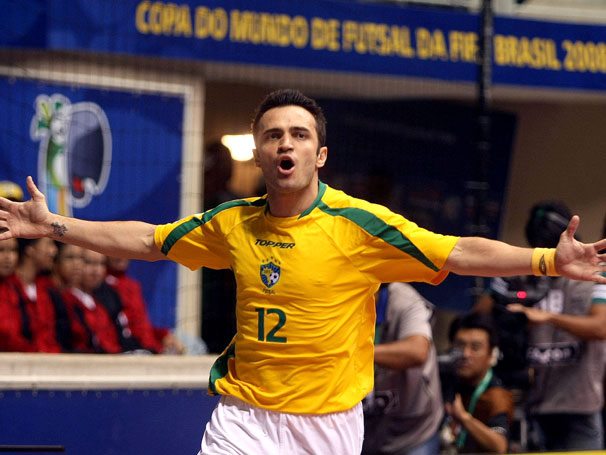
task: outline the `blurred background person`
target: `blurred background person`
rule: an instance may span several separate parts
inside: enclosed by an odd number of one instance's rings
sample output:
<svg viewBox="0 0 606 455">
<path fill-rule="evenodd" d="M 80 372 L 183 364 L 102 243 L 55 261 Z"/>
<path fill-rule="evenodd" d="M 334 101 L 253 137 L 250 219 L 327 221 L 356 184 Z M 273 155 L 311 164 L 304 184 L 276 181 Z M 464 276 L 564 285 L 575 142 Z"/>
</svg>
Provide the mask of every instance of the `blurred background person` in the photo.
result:
<svg viewBox="0 0 606 455">
<path fill-rule="evenodd" d="M 56 242 L 58 252 L 54 262 L 53 269 L 50 278 L 50 284 L 51 295 L 57 294 L 62 301 L 69 319 L 69 352 L 97 352 L 92 346 L 93 330 L 88 325 L 82 309 L 75 303 L 77 298 L 73 295 L 81 291 L 75 291 L 81 286 L 84 265 L 83 256 L 84 249 L 78 246 Z"/>
<path fill-rule="evenodd" d="M 85 249 L 83 254 L 84 264 L 84 272 L 82 277 L 81 288 L 83 291 L 92 296 L 96 304 L 105 308 L 108 314 L 116 332 L 121 352 L 133 352 L 142 351 L 153 352 L 139 342 L 135 337 L 131 328 L 131 323 L 125 312 L 125 307 L 119 294 L 110 286 L 105 281 L 107 273 L 107 256 L 90 250 Z"/>
<path fill-rule="evenodd" d="M 55 288 L 62 292 L 73 287 L 78 287 L 81 283 L 83 271 L 84 260 L 83 255 L 84 249 L 78 246 L 57 242 L 58 253 L 55 259 L 51 279 Z"/>
<path fill-rule="evenodd" d="M 55 308 L 48 291 L 48 279 L 57 252 L 57 248 L 54 241 L 47 239 L 18 239 L 19 253 L 19 258 L 15 274 L 15 285 L 26 306 L 34 341 L 39 352 L 58 352 L 62 350 L 57 338 L 56 326 L 57 316 Z"/>
<path fill-rule="evenodd" d="M 529 450 L 597 450 L 603 448 L 603 429 L 601 412 L 603 405 L 604 351 L 606 335 L 606 305 L 599 299 L 592 299 L 594 283 L 576 281 L 561 277 L 521 277 L 512 279 L 494 279 L 491 285 L 494 301 L 506 303 L 509 311 L 522 315 L 528 320 L 528 345 L 526 356 L 533 373 L 526 399 L 527 410 L 532 429 Z M 526 226 L 526 238 L 531 247 L 555 247 L 573 214 L 561 201 L 540 201 L 532 207 Z"/>
<path fill-rule="evenodd" d="M 236 296 L 236 284 L 232 270 L 215 270 L 205 267 L 202 271 L 202 302 L 203 307 L 201 324 L 201 328 L 208 351 L 214 353 L 221 353 L 236 333 L 236 320 L 235 316 Z M 229 183 L 232 176 L 232 161 L 229 149 L 219 141 L 213 141 L 206 145 L 204 152 L 204 210 L 212 209 L 224 202 L 239 198 L 229 188 Z"/>
<path fill-rule="evenodd" d="M 376 297 L 377 314 L 374 357 L 375 365 L 375 383 L 373 391 L 364 400 L 365 435 L 362 453 L 368 455 L 380 454 L 417 455 L 434 455 L 439 452 L 440 442 L 438 433 L 443 414 L 443 407 L 436 355 L 432 337 L 431 319 L 433 312 L 432 306 L 411 285 L 404 283 L 392 283 L 388 285 L 382 285 Z"/>
<path fill-rule="evenodd" d="M 18 260 L 18 243 L 16 239 L 0 240 L 0 351 L 7 352 L 35 352 L 37 348 L 34 338 L 27 302 L 20 297 L 16 281 L 15 272 Z"/>
<path fill-rule="evenodd" d="M 94 291 L 105 279 L 105 256 L 95 252 L 76 247 L 80 249 L 80 256 L 77 250 L 71 250 L 74 257 L 62 256 L 57 266 L 57 271 L 66 285 L 63 292 L 63 297 L 69 306 L 73 316 L 74 350 L 85 353 L 119 353 L 124 351 L 115 322 L 106 307 L 94 297 Z M 81 259 L 81 269 L 78 263 Z M 71 270 L 72 274 L 65 274 Z M 75 259 L 75 263 L 69 263 Z M 76 259 L 78 255 L 80 260 Z"/>
<path fill-rule="evenodd" d="M 124 313 L 128 320 L 132 335 L 143 348 L 155 353 L 185 354 L 185 345 L 168 329 L 153 326 L 149 317 L 147 305 L 142 290 L 140 282 L 127 274 L 130 259 L 107 257 L 107 274 L 105 280 L 118 294 L 122 303 Z"/>
<path fill-rule="evenodd" d="M 504 388 L 492 368 L 496 364 L 498 357 L 497 333 L 490 316 L 474 313 L 468 313 L 453 320 L 449 330 L 449 338 L 452 348 L 460 353 L 460 359 L 455 363 L 454 380 L 445 386 L 445 409 L 448 415 L 443 430 L 443 439 L 455 449 L 455 453 L 504 453 L 508 451 L 510 427 L 513 416 L 513 399 L 510 391 Z"/>
<path fill-rule="evenodd" d="M 48 279 L 57 250 L 54 242 L 39 241 L 43 239 L 18 239 L 18 261 L 13 283 L 19 294 L 21 302 L 23 323 L 29 326 L 35 351 L 44 352 L 59 352 L 64 350 L 62 343 L 65 339 L 65 327 L 69 325 L 69 320 L 62 304 L 53 300 L 48 290 Z M 0 195 L 14 201 L 23 201 L 24 194 L 22 188 L 14 182 L 8 181 L 0 181 Z"/>
<path fill-rule="evenodd" d="M 16 282 L 15 272 L 19 257 L 19 249 L 17 239 L 0 241 L 0 351 L 9 352 L 33 352 L 37 350 L 33 338 L 32 329 L 26 301 L 20 298 Z M 4 197 L 13 201 L 23 201 L 23 192 L 20 186 L 10 181 L 0 181 L 0 196 Z"/>
</svg>

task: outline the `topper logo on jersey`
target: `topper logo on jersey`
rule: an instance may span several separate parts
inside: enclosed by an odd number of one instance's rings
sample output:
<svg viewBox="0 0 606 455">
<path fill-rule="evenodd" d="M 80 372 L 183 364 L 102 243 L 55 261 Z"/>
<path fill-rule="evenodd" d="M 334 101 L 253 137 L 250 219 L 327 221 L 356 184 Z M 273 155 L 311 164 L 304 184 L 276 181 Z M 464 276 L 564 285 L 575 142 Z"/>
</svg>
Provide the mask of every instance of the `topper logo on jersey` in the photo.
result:
<svg viewBox="0 0 606 455">
<path fill-rule="evenodd" d="M 260 276 L 263 283 L 267 288 L 271 288 L 279 281 L 281 274 L 281 268 L 273 261 L 280 263 L 275 258 L 271 258 L 266 262 L 261 264 L 260 269 Z"/>
</svg>

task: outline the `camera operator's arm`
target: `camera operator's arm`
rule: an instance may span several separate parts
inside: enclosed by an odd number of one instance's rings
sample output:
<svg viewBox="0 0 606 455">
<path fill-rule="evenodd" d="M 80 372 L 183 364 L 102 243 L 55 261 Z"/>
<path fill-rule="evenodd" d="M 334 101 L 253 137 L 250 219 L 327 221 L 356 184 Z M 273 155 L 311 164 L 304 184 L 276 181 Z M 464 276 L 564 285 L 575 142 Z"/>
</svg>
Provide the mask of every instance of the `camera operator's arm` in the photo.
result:
<svg viewBox="0 0 606 455">
<path fill-rule="evenodd" d="M 547 323 L 559 328 L 565 330 L 578 338 L 585 340 L 606 340 L 606 304 L 593 304 L 588 315 L 576 315 L 552 313 L 533 307 L 529 307 L 519 304 L 510 304 L 506 308 L 513 312 L 524 313 L 530 322 L 536 324 L 543 324 Z"/>
<path fill-rule="evenodd" d="M 508 442 L 506 437 L 488 426 L 481 421 L 477 419 L 465 409 L 460 394 L 457 394 L 452 403 L 445 403 L 445 407 L 448 414 L 468 432 L 468 437 L 472 437 L 485 451 L 497 453 L 506 453 L 508 446 Z"/>
<path fill-rule="evenodd" d="M 399 370 L 422 366 L 428 360 L 431 344 L 431 326 L 429 320 L 431 313 L 426 305 L 426 301 L 409 284 L 399 283 L 393 283 L 385 289 L 387 293 L 387 305 L 389 309 L 386 313 L 385 318 L 387 323 L 393 330 L 392 334 L 385 341 L 375 345 L 375 363 L 379 366 Z"/>
<path fill-rule="evenodd" d="M 384 343 L 375 346 L 375 363 L 381 366 L 394 369 L 405 369 L 422 365 L 427 361 L 431 341 L 422 335 L 412 335 L 403 339 L 392 342 Z"/>
</svg>

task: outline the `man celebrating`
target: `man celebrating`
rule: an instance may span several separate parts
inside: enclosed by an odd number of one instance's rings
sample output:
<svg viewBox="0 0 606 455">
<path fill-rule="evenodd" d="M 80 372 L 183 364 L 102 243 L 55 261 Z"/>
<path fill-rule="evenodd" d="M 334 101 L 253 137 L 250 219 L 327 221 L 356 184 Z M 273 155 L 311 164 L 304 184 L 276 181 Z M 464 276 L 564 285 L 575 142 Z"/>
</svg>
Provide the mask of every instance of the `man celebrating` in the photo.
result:
<svg viewBox="0 0 606 455">
<path fill-rule="evenodd" d="M 168 258 L 195 270 L 201 267 L 233 269 L 237 282 L 237 334 L 211 370 L 210 391 L 224 395 L 208 423 L 202 442 L 201 454 L 270 453 L 360 453 L 363 437 L 362 400 L 372 388 L 373 365 L 374 295 L 381 282 L 408 281 L 439 283 L 451 272 L 468 275 L 497 276 L 537 273 L 565 275 L 575 279 L 606 282 L 603 276 L 605 256 L 596 252 L 606 246 L 606 240 L 587 245 L 573 239 L 580 218 L 574 216 L 556 249 L 527 249 L 477 237 L 457 237 L 434 234 L 385 208 L 347 195 L 320 182 L 317 172 L 327 163 L 326 120 L 317 103 L 296 90 L 280 90 L 269 94 L 257 109 L 252 126 L 255 141 L 254 160 L 265 176 L 266 196 L 226 202 L 202 214 L 190 216 L 171 224 L 156 226 L 141 222 L 91 222 L 49 213 L 44 197 L 29 177 L 26 184 L 32 199 L 22 204 L 0 199 L 0 240 L 12 237 L 49 237 L 93 249 L 110 256 L 134 258 L 153 261 Z"/>
</svg>

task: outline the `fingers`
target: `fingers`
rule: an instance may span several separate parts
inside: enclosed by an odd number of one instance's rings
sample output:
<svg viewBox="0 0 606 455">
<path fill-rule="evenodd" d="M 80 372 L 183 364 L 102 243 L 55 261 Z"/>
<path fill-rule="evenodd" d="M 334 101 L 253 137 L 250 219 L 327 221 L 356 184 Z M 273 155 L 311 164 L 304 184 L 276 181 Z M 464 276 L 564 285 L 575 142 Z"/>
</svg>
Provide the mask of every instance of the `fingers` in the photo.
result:
<svg viewBox="0 0 606 455">
<path fill-rule="evenodd" d="M 594 243 L 594 245 L 593 245 L 596 251 L 598 252 L 602 250 L 606 249 L 606 238 Z"/>
<path fill-rule="evenodd" d="M 511 303 L 513 304 L 509 304 L 506 306 L 507 310 L 511 311 L 512 312 L 524 312 L 525 308 L 523 305 L 515 303 Z"/>
<path fill-rule="evenodd" d="M 580 223 L 580 219 L 578 215 L 574 215 L 569 222 L 569 223 L 566 230 L 566 234 L 571 240 L 573 239 L 576 232 Z"/>
<path fill-rule="evenodd" d="M 32 198 L 32 199 L 36 200 L 43 196 L 43 195 L 39 190 L 35 184 L 32 177 L 28 176 L 26 180 L 26 186 L 29 193 Z"/>
</svg>

